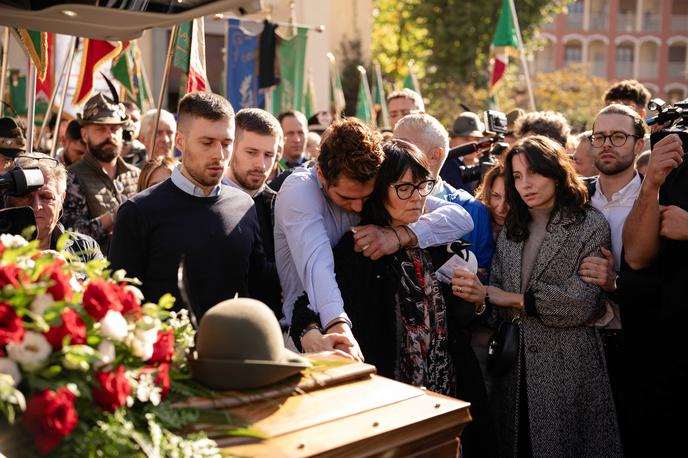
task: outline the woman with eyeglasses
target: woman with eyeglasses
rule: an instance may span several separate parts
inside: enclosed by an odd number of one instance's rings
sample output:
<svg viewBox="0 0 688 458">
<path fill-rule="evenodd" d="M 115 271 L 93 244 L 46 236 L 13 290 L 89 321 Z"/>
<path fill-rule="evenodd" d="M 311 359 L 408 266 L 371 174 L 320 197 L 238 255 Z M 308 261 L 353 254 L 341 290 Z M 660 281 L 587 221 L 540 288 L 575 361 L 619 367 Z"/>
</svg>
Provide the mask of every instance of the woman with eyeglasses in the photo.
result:
<svg viewBox="0 0 688 458">
<path fill-rule="evenodd" d="M 64 233 L 68 234 L 63 250 L 80 261 L 87 262 L 91 260 L 104 258 L 96 241 L 88 236 L 65 230 L 59 222 L 62 215 L 62 209 L 65 196 L 67 171 L 64 166 L 55 159 L 42 153 L 22 153 L 16 157 L 13 165 L 24 169 L 33 168 L 40 168 L 45 182 L 41 188 L 24 196 L 6 196 L 7 208 L 27 206 L 33 210 L 39 243 L 39 247 L 44 250 L 56 250 L 59 239 Z"/>
<path fill-rule="evenodd" d="M 484 310 L 485 288 L 474 273 L 464 272 L 461 277 L 463 286 L 440 283 L 435 273 L 454 253 L 446 245 L 422 249 L 418 247 L 401 249 L 401 240 L 397 252 L 374 261 L 354 250 L 353 234 L 347 232 L 333 250 L 337 280 L 352 328 L 367 363 L 374 364 L 381 375 L 447 395 L 459 397 L 472 403 L 471 412 L 474 420 L 462 437 L 464 456 L 496 457 L 496 449 L 485 388 L 479 365 L 470 345 L 469 323 Z M 406 141 L 394 139 L 383 144 L 385 158 L 378 173 L 374 189 L 361 214 L 361 224 L 373 224 L 405 230 L 405 226 L 418 220 L 424 212 L 426 198 L 432 191 L 435 184 L 426 159 L 416 147 Z M 319 318 L 312 316 L 302 301 L 295 305 L 291 334 L 296 341 L 303 331 L 303 324 L 319 323 Z"/>
<path fill-rule="evenodd" d="M 548 137 L 533 135 L 517 141 L 505 156 L 505 188 L 509 209 L 504 228 L 499 235 L 491 269 L 489 301 L 502 319 L 516 320 L 520 328 L 518 354 L 513 365 L 505 374 L 493 377 L 492 401 L 498 433 L 501 456 L 518 457 L 546 456 L 559 457 L 617 457 L 622 455 L 617 423 L 601 338 L 596 328 L 590 325 L 603 312 L 603 294 L 599 286 L 584 283 L 578 273 L 580 262 L 587 256 L 600 256 L 601 247 L 610 248 L 610 228 L 603 214 L 590 206 L 586 188 L 577 175 L 563 147 Z"/>
</svg>

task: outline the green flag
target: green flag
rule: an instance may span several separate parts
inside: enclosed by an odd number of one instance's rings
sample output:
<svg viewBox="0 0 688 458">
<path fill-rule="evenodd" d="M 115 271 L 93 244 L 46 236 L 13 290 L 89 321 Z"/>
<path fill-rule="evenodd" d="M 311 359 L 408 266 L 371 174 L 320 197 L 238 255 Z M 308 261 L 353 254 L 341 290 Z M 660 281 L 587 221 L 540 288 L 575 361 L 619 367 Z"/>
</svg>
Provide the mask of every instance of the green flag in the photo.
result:
<svg viewBox="0 0 688 458">
<path fill-rule="evenodd" d="M 361 66 L 357 66 L 360 74 L 360 81 L 359 85 L 356 109 L 356 117 L 371 125 L 375 126 L 375 119 L 374 121 L 372 98 L 368 84 L 366 70 Z"/>
<path fill-rule="evenodd" d="M 378 62 L 374 62 L 375 76 L 373 82 L 373 100 L 377 114 L 380 114 L 380 127 L 384 129 L 390 129 L 391 125 L 387 109 L 386 100 L 380 66 Z"/>
<path fill-rule="evenodd" d="M 308 29 L 299 27 L 295 36 L 288 40 L 280 39 L 278 52 L 281 72 L 280 83 L 275 89 L 273 93 L 273 113 L 278 114 L 285 111 L 290 110 L 304 111 L 305 77 L 304 73 L 305 69 L 305 58 L 308 35 Z"/>
<path fill-rule="evenodd" d="M 28 111 L 27 108 L 27 80 L 26 75 L 22 74 L 19 69 L 10 69 L 8 82 L 9 102 L 13 109 L 21 116 L 26 116 Z"/>
<path fill-rule="evenodd" d="M 408 62 L 408 73 L 403 82 L 403 87 L 410 89 L 420 94 L 421 94 L 420 88 L 417 79 L 413 70 L 413 62 Z"/>
<path fill-rule="evenodd" d="M 330 62 L 329 68 L 330 84 L 330 95 L 329 99 L 331 112 L 333 113 L 334 117 L 338 119 L 340 115 L 344 110 L 346 106 L 345 98 L 340 76 L 337 67 L 335 58 L 332 53 L 326 53 Z"/>
<path fill-rule="evenodd" d="M 31 60 L 36 68 L 36 74 L 38 79 L 45 80 L 47 74 L 48 64 L 48 33 L 17 28 L 11 28 L 23 50 Z"/>
<path fill-rule="evenodd" d="M 179 68 L 184 74 L 188 73 L 190 61 L 190 48 L 191 44 L 192 22 L 188 22 L 179 24 L 176 40 L 173 62 L 174 67 Z"/>
<path fill-rule="evenodd" d="M 125 51 L 120 54 L 118 58 L 112 62 L 111 74 L 117 81 L 121 83 L 124 88 L 132 94 L 136 93 L 133 81 L 132 49 L 132 45 L 130 44 Z"/>
<path fill-rule="evenodd" d="M 496 47 L 512 47 L 518 49 L 518 39 L 509 2 L 509 0 L 503 0 L 501 12 L 499 17 L 496 31 L 491 44 Z"/>
</svg>

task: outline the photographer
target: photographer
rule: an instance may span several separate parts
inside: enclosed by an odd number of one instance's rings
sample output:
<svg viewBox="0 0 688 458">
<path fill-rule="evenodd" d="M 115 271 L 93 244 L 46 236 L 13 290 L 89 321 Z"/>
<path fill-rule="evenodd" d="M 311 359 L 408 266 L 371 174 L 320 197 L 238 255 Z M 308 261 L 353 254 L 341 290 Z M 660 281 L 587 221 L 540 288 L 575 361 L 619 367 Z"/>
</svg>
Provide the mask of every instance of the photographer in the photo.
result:
<svg viewBox="0 0 688 458">
<path fill-rule="evenodd" d="M 44 250 L 50 249 L 55 250 L 59 239 L 66 231 L 59 223 L 62 212 L 66 186 L 66 168 L 55 159 L 42 153 L 22 153 L 15 160 L 15 166 L 25 169 L 34 168 L 39 168 L 43 174 L 44 184 L 40 189 L 22 196 L 6 196 L 7 208 L 21 207 L 25 206 L 31 208 L 34 214 L 38 233 L 39 247 Z M 63 250 L 74 255 L 83 263 L 93 259 L 104 259 L 96 241 L 85 235 L 69 232 L 69 236 Z"/>
<path fill-rule="evenodd" d="M 476 179 L 465 179 L 475 177 L 464 177 L 463 171 L 466 166 L 474 166 L 479 165 L 480 159 L 480 151 L 460 157 L 447 159 L 440 172 L 441 178 L 457 189 L 463 189 L 472 194 L 480 181 L 480 176 Z M 457 117 L 449 133 L 450 137 L 449 147 L 454 148 L 472 142 L 476 142 L 482 140 L 485 136 L 485 127 L 476 113 L 468 112 L 464 112 Z"/>
<path fill-rule="evenodd" d="M 625 223 L 623 233 L 627 278 L 622 289 L 628 291 L 621 307 L 636 316 L 631 326 L 624 320 L 628 340 L 638 351 L 635 359 L 639 370 L 634 374 L 638 387 L 636 428 L 639 436 L 648 441 L 647 450 L 652 456 L 668 456 L 682 444 L 684 409 L 688 404 L 685 388 L 688 384 L 688 359 L 685 355 L 684 325 L 688 319 L 686 300 L 688 296 L 688 211 L 688 167 L 684 161 L 684 150 L 680 136 L 672 132 L 653 145 L 650 159 L 638 198 Z"/>
</svg>

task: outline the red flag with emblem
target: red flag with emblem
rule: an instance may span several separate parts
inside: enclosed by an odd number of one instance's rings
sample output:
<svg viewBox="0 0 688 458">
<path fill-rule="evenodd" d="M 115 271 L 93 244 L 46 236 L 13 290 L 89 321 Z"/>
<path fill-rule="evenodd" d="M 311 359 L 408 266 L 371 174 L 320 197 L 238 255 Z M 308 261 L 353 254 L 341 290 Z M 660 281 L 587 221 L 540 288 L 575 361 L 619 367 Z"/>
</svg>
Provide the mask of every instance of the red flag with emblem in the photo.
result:
<svg viewBox="0 0 688 458">
<path fill-rule="evenodd" d="M 90 96 L 93 89 L 95 74 L 102 65 L 119 55 L 123 48 L 122 43 L 118 41 L 114 42 L 90 39 L 84 39 L 82 54 L 81 67 L 73 102 L 74 106 L 84 103 Z"/>
</svg>

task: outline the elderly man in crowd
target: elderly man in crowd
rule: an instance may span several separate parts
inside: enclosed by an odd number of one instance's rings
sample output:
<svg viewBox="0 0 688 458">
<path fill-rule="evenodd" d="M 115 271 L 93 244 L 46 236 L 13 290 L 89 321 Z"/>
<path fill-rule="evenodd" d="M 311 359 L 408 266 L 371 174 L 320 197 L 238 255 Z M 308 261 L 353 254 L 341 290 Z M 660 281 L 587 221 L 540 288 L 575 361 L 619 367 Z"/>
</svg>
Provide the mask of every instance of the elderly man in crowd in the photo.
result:
<svg viewBox="0 0 688 458">
<path fill-rule="evenodd" d="M 95 259 L 102 259 L 103 257 L 96 241 L 86 235 L 66 231 L 59 221 L 62 211 L 66 188 L 67 172 L 63 165 L 50 156 L 40 153 L 22 153 L 16 159 L 14 165 L 23 168 L 39 168 L 43 175 L 44 183 L 42 187 L 35 191 L 23 196 L 6 196 L 7 208 L 27 206 L 33 210 L 38 233 L 39 247 L 44 250 L 50 249 L 55 250 L 59 239 L 66 232 L 68 236 L 62 249 L 75 256 L 81 261 L 85 262 Z"/>
<path fill-rule="evenodd" d="M 177 123 L 173 114 L 166 110 L 160 109 L 160 117 L 156 136 L 155 137 L 155 144 L 152 150 L 150 144 L 153 140 L 155 117 L 156 119 L 157 109 L 153 109 L 146 112 L 141 121 L 139 137 L 140 142 L 145 146 L 148 151 L 147 159 L 150 160 L 160 157 L 172 157 L 174 154 L 174 140 L 177 127 Z"/>
</svg>

